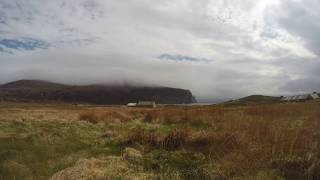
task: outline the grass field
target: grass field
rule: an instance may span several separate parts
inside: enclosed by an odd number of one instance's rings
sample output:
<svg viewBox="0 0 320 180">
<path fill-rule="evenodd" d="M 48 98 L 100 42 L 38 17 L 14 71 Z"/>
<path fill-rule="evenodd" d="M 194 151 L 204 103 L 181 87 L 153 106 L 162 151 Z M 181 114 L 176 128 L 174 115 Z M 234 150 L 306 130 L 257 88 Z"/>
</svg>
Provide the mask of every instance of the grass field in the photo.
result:
<svg viewBox="0 0 320 180">
<path fill-rule="evenodd" d="M 277 179 L 320 179 L 320 102 L 306 102 L 304 103 L 224 106 L 220 105 L 195 107 L 165 107 L 153 109 L 146 109 L 119 107 L 83 107 L 61 104 L 52 105 L 0 103 L 0 179 L 53 179 L 184 179 L 256 179 L 260 180 Z"/>
</svg>

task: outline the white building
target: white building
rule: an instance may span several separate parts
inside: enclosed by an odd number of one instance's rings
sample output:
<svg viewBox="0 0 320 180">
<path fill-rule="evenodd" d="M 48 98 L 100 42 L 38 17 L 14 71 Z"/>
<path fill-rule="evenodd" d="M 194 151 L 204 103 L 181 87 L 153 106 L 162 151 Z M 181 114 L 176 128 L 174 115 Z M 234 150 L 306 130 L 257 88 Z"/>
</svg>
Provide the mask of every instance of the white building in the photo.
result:
<svg viewBox="0 0 320 180">
<path fill-rule="evenodd" d="M 137 107 L 149 107 L 156 108 L 156 103 L 153 101 L 140 101 L 137 103 Z"/>
<path fill-rule="evenodd" d="M 137 105 L 137 103 L 128 103 L 127 106 L 130 107 L 136 107 Z"/>
<path fill-rule="evenodd" d="M 311 94 L 298 95 L 292 96 L 286 96 L 281 98 L 282 101 L 293 102 L 298 102 L 311 100 L 320 99 L 319 94 L 315 92 Z"/>
<path fill-rule="evenodd" d="M 127 107 L 143 107 L 156 108 L 156 103 L 153 101 L 140 101 L 137 103 L 129 103 L 128 102 Z"/>
</svg>

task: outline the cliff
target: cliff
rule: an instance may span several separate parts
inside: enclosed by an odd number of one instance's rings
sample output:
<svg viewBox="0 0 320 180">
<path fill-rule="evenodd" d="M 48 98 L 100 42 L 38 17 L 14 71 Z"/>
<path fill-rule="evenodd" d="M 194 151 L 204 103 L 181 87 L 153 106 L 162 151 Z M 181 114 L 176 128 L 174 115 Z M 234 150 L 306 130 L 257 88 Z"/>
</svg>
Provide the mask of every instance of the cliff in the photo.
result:
<svg viewBox="0 0 320 180">
<path fill-rule="evenodd" d="M 126 86 L 95 85 L 77 86 L 54 83 L 45 81 L 29 80 L 22 80 L 0 85 L 0 100 L 5 101 L 30 102 L 57 101 L 56 102 L 82 103 L 99 104 L 125 104 L 130 102 L 145 101 L 156 101 L 156 103 L 165 104 L 172 104 L 193 103 L 195 100 L 192 94 L 189 90 L 165 87 L 148 87 Z"/>
</svg>

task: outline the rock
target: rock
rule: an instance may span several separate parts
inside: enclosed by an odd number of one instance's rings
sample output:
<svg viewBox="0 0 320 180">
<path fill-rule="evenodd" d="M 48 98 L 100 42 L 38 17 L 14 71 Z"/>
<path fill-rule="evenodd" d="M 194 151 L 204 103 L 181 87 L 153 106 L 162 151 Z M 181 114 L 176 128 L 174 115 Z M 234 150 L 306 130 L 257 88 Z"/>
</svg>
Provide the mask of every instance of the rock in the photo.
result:
<svg viewBox="0 0 320 180">
<path fill-rule="evenodd" d="M 142 156 L 141 152 L 135 149 L 131 148 L 125 148 L 124 152 L 123 153 L 123 158 L 132 163 L 137 163 L 142 162 Z"/>
</svg>

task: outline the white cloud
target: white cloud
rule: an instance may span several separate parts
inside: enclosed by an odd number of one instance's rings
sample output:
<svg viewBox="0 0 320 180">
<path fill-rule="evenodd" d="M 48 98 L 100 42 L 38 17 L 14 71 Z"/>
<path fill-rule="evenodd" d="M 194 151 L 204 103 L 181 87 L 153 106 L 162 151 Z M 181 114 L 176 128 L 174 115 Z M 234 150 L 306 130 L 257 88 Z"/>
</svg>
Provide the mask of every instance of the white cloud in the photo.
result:
<svg viewBox="0 0 320 180">
<path fill-rule="evenodd" d="M 122 1 L 110 0 L 28 0 L 0 0 L 0 39 L 32 38 L 45 41 L 50 44 L 49 50 L 17 51 L 12 55 L 0 53 L 0 83 L 21 78 L 41 78 L 49 80 L 77 83 L 127 82 L 171 86 L 191 89 L 197 97 L 206 98 L 236 97 L 255 93 L 274 94 L 287 93 L 301 90 L 294 85 L 284 89 L 284 85 L 294 80 L 305 78 L 312 79 L 315 74 L 302 69 L 310 69 L 309 65 L 318 66 L 314 61 L 318 60 L 317 49 L 320 39 L 315 38 L 319 31 L 317 21 L 320 16 L 316 10 L 320 5 L 311 0 L 304 4 L 298 1 L 280 0 L 201 0 L 197 1 L 189 0 L 160 1 L 152 0 L 143 0 L 139 1 L 131 0 Z M 198 57 L 211 60 L 202 63 L 161 61 L 157 57 L 163 54 L 179 55 L 183 57 Z M 299 63 L 298 72 L 292 62 L 287 60 L 292 58 L 305 63 Z M 301 24 L 309 28 L 297 26 Z"/>
</svg>

